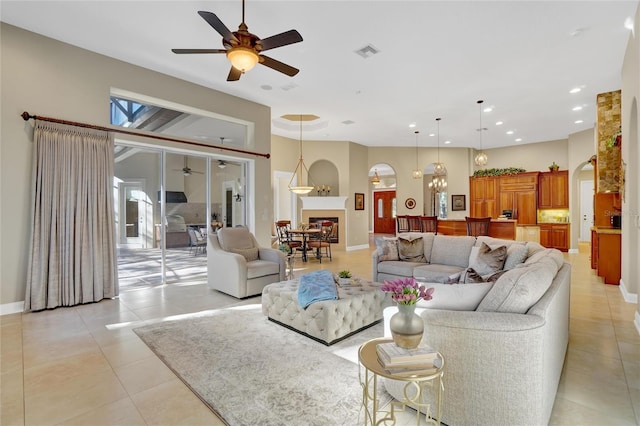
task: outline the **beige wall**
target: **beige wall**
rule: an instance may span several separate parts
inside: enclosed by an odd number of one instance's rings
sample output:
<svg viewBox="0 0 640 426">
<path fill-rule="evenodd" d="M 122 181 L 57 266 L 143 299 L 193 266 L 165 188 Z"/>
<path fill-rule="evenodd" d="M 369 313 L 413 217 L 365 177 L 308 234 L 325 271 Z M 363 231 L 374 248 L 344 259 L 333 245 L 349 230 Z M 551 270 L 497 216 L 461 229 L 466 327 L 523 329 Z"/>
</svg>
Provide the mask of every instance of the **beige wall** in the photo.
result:
<svg viewBox="0 0 640 426">
<path fill-rule="evenodd" d="M 634 20 L 634 31 L 630 36 L 625 55 L 622 70 L 622 157 L 626 165 L 626 187 L 625 196 L 622 208 L 622 283 L 621 287 L 628 293 L 634 295 L 636 304 L 640 290 L 640 228 L 639 208 L 640 204 L 640 174 L 637 170 L 640 166 L 640 135 L 638 129 L 640 121 L 640 39 L 640 8 L 638 8 Z M 636 328 L 640 334 L 640 305 L 637 305 L 635 320 Z M 633 295 L 627 299 L 633 299 Z"/>
<path fill-rule="evenodd" d="M 568 143 L 567 139 L 558 140 L 545 142 L 526 144 L 519 146 L 491 149 L 484 150 L 488 156 L 488 164 L 482 168 L 497 168 L 518 167 L 523 168 L 528 171 L 548 171 L 548 167 L 554 161 L 559 165 L 561 170 L 568 169 L 568 153 L 567 149 Z"/>
<path fill-rule="evenodd" d="M 569 194 L 570 220 L 571 224 L 570 233 L 570 250 L 577 250 L 581 224 L 580 209 L 580 181 L 587 179 L 593 180 L 593 171 L 586 173 L 582 171 L 583 167 L 587 164 L 589 159 L 595 154 L 595 140 L 594 129 L 589 129 L 569 136 L 568 145 Z"/>
<path fill-rule="evenodd" d="M 270 152 L 270 108 L 260 105 L 84 50 L 1 23 L 0 51 L 2 55 L 0 84 L 2 89 L 0 148 L 0 185 L 3 202 L 1 207 L 0 230 L 0 305 L 24 300 L 30 229 L 31 155 L 32 150 L 31 131 L 33 122 L 25 123 L 18 115 L 25 110 L 34 114 L 102 125 L 109 124 L 109 97 L 111 88 L 117 88 L 236 118 L 255 123 L 255 151 Z M 257 179 L 255 183 L 256 194 L 255 205 L 255 231 L 259 242 L 268 245 L 273 211 L 269 179 Z M 260 157 L 254 157 L 256 176 L 269 176 L 271 160 Z"/>
</svg>

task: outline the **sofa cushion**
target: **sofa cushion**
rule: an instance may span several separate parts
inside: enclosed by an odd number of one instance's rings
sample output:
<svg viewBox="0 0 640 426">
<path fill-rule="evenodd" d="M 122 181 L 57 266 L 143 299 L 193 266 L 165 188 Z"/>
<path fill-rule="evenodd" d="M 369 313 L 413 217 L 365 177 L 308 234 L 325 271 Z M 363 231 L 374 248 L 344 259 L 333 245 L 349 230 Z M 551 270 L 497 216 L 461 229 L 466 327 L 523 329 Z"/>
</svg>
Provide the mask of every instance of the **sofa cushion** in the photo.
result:
<svg viewBox="0 0 640 426">
<path fill-rule="evenodd" d="M 247 279 L 252 279 L 256 278 L 270 275 L 279 274 L 280 270 L 278 263 L 268 261 L 260 260 L 255 260 L 247 263 Z"/>
<path fill-rule="evenodd" d="M 375 241 L 378 257 L 378 262 L 387 261 L 398 261 L 399 259 L 397 238 L 380 237 L 376 237 Z"/>
<path fill-rule="evenodd" d="M 235 249 L 229 249 L 229 253 L 230 252 L 242 255 L 246 260 L 248 262 L 258 260 L 259 256 L 259 248 L 255 247 L 251 248 Z"/>
<path fill-rule="evenodd" d="M 446 283 L 451 275 L 459 274 L 465 269 L 458 266 L 454 266 L 438 264 L 420 264 L 413 269 L 413 277 L 420 281 L 431 283 Z"/>
<path fill-rule="evenodd" d="M 554 249 L 543 249 L 545 250 L 538 251 L 533 254 L 525 260 L 525 265 L 530 265 L 535 263 L 544 262 L 548 262 L 549 266 L 555 265 L 555 269 L 554 274 L 563 266 L 564 262 L 564 257 L 561 251 Z"/>
<path fill-rule="evenodd" d="M 416 262 L 420 262 L 425 263 L 426 261 L 424 254 L 424 246 L 423 237 L 409 238 L 398 237 L 398 251 L 400 260 L 405 261 Z"/>
<path fill-rule="evenodd" d="M 523 265 L 508 271 L 501 276 L 494 284 L 491 290 L 482 301 L 477 309 L 478 311 L 493 312 L 501 312 L 525 314 L 540 298 L 547 290 L 551 284 L 556 273 L 545 264 L 541 263 L 536 263 L 529 265 Z"/>
<path fill-rule="evenodd" d="M 514 268 L 518 265 L 523 263 L 527 259 L 528 253 L 528 247 L 524 244 L 513 244 L 508 247 L 507 252 L 507 257 L 504 264 L 503 269 L 506 270 L 510 270 Z"/>
<path fill-rule="evenodd" d="M 433 298 L 430 300 L 421 300 L 417 302 L 417 306 L 423 308 L 462 311 L 474 311 L 493 286 L 492 282 L 487 283 L 469 284 L 470 285 L 458 284 L 427 284 L 427 287 L 434 287 Z"/>
<path fill-rule="evenodd" d="M 413 275 L 414 268 L 421 265 L 425 264 L 421 262 L 395 261 L 387 261 L 378 263 L 378 273 L 383 273 L 400 276 L 407 277 L 412 277 Z"/>
<path fill-rule="evenodd" d="M 480 247 L 472 247 L 471 254 L 469 260 L 469 268 L 471 268 L 481 276 L 491 274 L 503 268 L 507 254 L 507 247 L 503 245 L 498 247 L 492 248 L 484 242 Z"/>
<path fill-rule="evenodd" d="M 222 228 L 217 231 L 218 239 L 221 247 L 226 251 L 231 251 L 231 249 L 245 249 L 254 247 L 254 241 L 248 229 L 244 227 L 236 227 L 234 228 Z"/>
<path fill-rule="evenodd" d="M 435 235 L 432 247 L 430 263 L 454 266 L 464 268 L 468 267 L 468 263 L 471 249 L 475 243 L 475 237 L 469 236 L 453 236 Z"/>
</svg>

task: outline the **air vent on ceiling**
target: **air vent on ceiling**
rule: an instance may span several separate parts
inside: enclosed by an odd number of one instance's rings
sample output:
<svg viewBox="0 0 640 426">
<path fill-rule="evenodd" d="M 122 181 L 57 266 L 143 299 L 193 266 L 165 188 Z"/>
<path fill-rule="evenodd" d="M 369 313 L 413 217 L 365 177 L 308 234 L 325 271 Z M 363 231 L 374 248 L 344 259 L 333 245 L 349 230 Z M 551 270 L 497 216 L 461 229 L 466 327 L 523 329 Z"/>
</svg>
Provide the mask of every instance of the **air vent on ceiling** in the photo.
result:
<svg viewBox="0 0 640 426">
<path fill-rule="evenodd" d="M 377 48 L 370 44 L 369 44 L 355 51 L 355 53 L 362 57 L 366 59 L 380 52 Z"/>
<path fill-rule="evenodd" d="M 355 122 L 351 120 L 346 120 L 342 122 L 342 124 L 349 125 L 354 124 Z"/>
</svg>

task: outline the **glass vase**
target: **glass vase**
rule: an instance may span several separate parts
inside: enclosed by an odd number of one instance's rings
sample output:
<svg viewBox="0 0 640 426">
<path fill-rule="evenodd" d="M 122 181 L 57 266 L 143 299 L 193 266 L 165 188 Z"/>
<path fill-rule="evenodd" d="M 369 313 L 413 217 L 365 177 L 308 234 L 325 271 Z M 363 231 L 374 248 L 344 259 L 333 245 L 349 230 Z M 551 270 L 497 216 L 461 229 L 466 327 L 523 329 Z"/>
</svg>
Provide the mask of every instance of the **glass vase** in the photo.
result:
<svg viewBox="0 0 640 426">
<path fill-rule="evenodd" d="M 390 320 L 390 328 L 393 340 L 398 346 L 407 349 L 412 349 L 417 347 L 420 343 L 422 339 L 424 328 L 424 323 L 422 318 L 415 313 L 415 304 L 410 305 L 402 304 L 398 304 L 398 312 L 393 315 Z"/>
</svg>

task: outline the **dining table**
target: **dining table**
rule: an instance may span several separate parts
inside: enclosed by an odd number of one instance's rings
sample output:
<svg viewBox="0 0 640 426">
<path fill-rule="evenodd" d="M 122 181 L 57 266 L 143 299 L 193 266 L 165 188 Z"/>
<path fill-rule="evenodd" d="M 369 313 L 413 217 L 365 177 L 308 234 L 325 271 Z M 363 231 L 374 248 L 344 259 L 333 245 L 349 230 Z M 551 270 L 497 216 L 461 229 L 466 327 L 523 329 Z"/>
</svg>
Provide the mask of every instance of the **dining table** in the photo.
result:
<svg viewBox="0 0 640 426">
<path fill-rule="evenodd" d="M 307 243 L 310 235 L 316 235 L 322 232 L 320 228 L 304 228 L 306 229 L 299 228 L 291 229 L 287 232 L 292 235 L 298 235 L 302 237 L 302 258 L 303 262 L 307 262 L 307 254 L 308 248 Z"/>
</svg>

